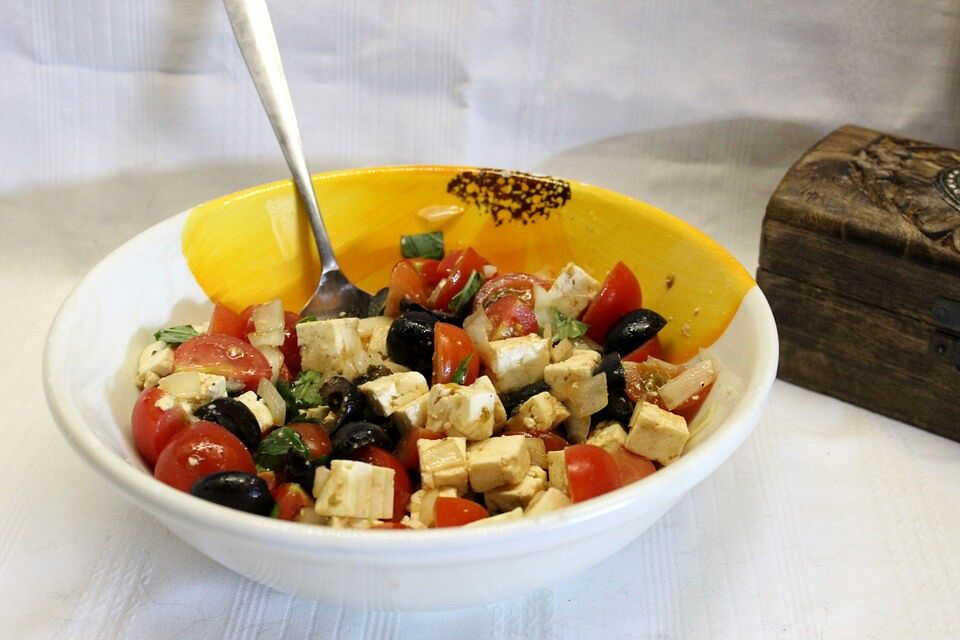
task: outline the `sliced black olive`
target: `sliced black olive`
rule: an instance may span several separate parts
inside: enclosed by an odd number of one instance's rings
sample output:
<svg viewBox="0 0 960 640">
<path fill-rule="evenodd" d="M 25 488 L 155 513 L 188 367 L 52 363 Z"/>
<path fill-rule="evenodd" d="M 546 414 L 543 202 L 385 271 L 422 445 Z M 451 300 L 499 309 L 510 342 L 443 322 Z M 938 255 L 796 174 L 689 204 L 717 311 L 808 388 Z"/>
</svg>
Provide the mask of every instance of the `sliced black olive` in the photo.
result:
<svg viewBox="0 0 960 640">
<path fill-rule="evenodd" d="M 410 311 L 398 317 L 391 325 L 387 335 L 387 347 L 390 360 L 408 367 L 429 377 L 432 370 L 432 365 L 434 345 L 434 329 L 437 319 L 429 313 L 420 311 Z"/>
<path fill-rule="evenodd" d="M 374 294 L 370 302 L 367 317 L 380 316 L 384 315 L 386 301 L 389 291 L 389 287 L 384 287 Z"/>
<path fill-rule="evenodd" d="M 500 398 L 508 415 L 512 414 L 525 402 L 530 398 L 545 391 L 549 391 L 549 387 L 543 379 L 525 386 L 517 390 L 500 394 Z"/>
<path fill-rule="evenodd" d="M 626 355 L 650 340 L 664 327 L 667 321 L 660 315 L 652 310 L 644 309 L 639 309 L 626 313 L 617 320 L 608 332 L 604 344 L 604 351 L 609 352 L 617 352 L 622 355 Z"/>
<path fill-rule="evenodd" d="M 295 450 L 290 450 L 284 459 L 282 467 L 278 476 L 287 482 L 295 482 L 301 485 L 308 495 L 312 494 L 315 473 L 318 462 L 309 460 L 302 452 Z"/>
<path fill-rule="evenodd" d="M 261 432 L 259 424 L 251 410 L 241 402 L 233 398 L 225 397 L 213 400 L 209 403 L 198 408 L 194 414 L 198 419 L 213 422 L 225 428 L 238 438 L 251 453 L 255 452 L 261 440 Z"/>
<path fill-rule="evenodd" d="M 325 382 L 319 389 L 319 393 L 335 417 L 332 423 L 327 424 L 325 419 L 325 426 L 330 433 L 334 432 L 347 422 L 358 420 L 363 415 L 366 402 L 365 398 L 357 386 L 342 376 L 334 376 Z"/>
<path fill-rule="evenodd" d="M 618 422 L 625 427 L 628 425 L 634 409 L 634 404 L 627 398 L 615 393 L 608 393 L 608 403 L 596 416 L 602 420 L 613 420 Z"/>
<path fill-rule="evenodd" d="M 251 473 L 235 471 L 225 471 L 207 475 L 200 478 L 194 483 L 191 489 L 191 495 L 231 508 L 259 515 L 269 515 L 274 505 L 274 500 L 271 495 L 268 485 L 263 479 Z"/>
<path fill-rule="evenodd" d="M 367 444 L 387 449 L 391 448 L 391 440 L 383 427 L 369 422 L 352 422 L 344 425 L 332 436 L 331 441 L 332 447 L 331 458 L 337 459 L 348 458 L 356 451 Z"/>
<path fill-rule="evenodd" d="M 382 365 L 371 365 L 364 373 L 353 381 L 353 384 L 358 387 L 364 383 L 384 377 L 393 374 L 393 371 L 387 367 Z"/>
<path fill-rule="evenodd" d="M 409 311 L 415 311 L 427 313 L 433 316 L 439 321 L 457 326 L 462 327 L 466 314 L 462 315 L 458 315 L 451 313 L 427 308 L 417 303 L 411 301 L 405 298 L 400 303 L 400 309 L 401 313 L 405 313 Z M 466 310 L 472 309 L 472 305 L 464 305 Z"/>
<path fill-rule="evenodd" d="M 625 376 L 620 354 L 615 352 L 605 354 L 593 374 L 595 375 L 602 372 L 606 374 L 607 387 L 609 391 L 615 391 L 622 390 L 625 385 Z"/>
</svg>

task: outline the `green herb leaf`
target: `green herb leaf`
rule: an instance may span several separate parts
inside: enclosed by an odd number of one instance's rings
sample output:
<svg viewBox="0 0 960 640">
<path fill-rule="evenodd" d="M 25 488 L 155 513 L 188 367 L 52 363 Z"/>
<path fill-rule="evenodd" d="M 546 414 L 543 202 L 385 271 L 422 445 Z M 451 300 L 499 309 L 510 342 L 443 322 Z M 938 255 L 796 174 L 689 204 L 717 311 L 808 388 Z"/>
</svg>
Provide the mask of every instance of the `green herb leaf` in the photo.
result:
<svg viewBox="0 0 960 640">
<path fill-rule="evenodd" d="M 318 391 L 322 385 L 320 372 L 307 370 L 300 373 L 289 388 L 290 397 L 298 409 L 305 409 L 318 406 L 324 402 Z"/>
<path fill-rule="evenodd" d="M 400 248 L 403 258 L 421 258 L 442 259 L 444 256 L 444 245 L 443 234 L 440 230 L 436 232 L 401 236 Z"/>
<path fill-rule="evenodd" d="M 482 284 L 482 278 L 476 270 L 473 270 L 470 275 L 464 288 L 458 293 L 451 298 L 449 305 L 454 314 L 459 314 L 463 308 L 470 304 Z"/>
<path fill-rule="evenodd" d="M 255 455 L 255 462 L 259 467 L 270 470 L 274 470 L 282 464 L 287 456 L 292 451 L 296 451 L 304 455 L 306 459 L 310 458 L 309 449 L 299 434 L 289 427 L 282 427 L 273 431 L 260 443 Z"/>
<path fill-rule="evenodd" d="M 155 340 L 159 340 L 164 342 L 171 346 L 178 345 L 201 334 L 190 325 L 180 325 L 157 331 L 154 335 Z"/>
<path fill-rule="evenodd" d="M 566 316 L 556 308 L 552 308 L 554 324 L 553 340 L 553 344 L 557 344 L 564 339 L 574 339 L 582 337 L 587 331 L 590 325 Z"/>
<path fill-rule="evenodd" d="M 298 325 L 302 323 L 317 321 L 319 319 L 315 316 L 311 315 L 306 315 L 308 316 L 304 316 L 298 320 L 296 324 Z"/>
<path fill-rule="evenodd" d="M 452 382 L 462 385 L 464 385 L 466 379 L 468 366 L 473 356 L 473 352 L 464 357 L 461 361 L 452 375 Z"/>
</svg>

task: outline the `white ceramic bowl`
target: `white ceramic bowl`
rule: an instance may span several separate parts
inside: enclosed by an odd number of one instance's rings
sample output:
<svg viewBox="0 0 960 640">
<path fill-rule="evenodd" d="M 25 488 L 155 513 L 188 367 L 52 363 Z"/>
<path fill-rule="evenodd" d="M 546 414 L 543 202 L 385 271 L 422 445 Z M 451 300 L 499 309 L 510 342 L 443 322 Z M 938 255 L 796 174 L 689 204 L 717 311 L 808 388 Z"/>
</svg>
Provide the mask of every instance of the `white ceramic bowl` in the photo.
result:
<svg viewBox="0 0 960 640">
<path fill-rule="evenodd" d="M 151 513 L 181 538 L 228 568 L 278 589 L 322 600 L 335 600 L 359 607 L 408 610 L 461 608 L 496 601 L 544 587 L 608 558 L 644 531 L 728 457 L 754 428 L 776 372 L 778 345 L 775 323 L 765 298 L 755 286 L 746 294 L 729 327 L 709 349 L 722 365 L 720 378 L 710 400 L 708 422 L 678 461 L 636 484 L 537 519 L 484 528 L 413 531 L 353 531 L 303 525 L 249 515 L 197 499 L 154 480 L 135 452 L 129 432 L 129 414 L 138 392 L 133 383 L 137 354 L 157 326 L 206 318 L 212 306 L 189 272 L 181 252 L 181 233 L 188 211 L 144 231 L 109 255 L 84 278 L 64 303 L 50 329 L 44 356 L 44 382 L 49 405 L 65 436 L 86 461 L 132 502 Z"/>
</svg>

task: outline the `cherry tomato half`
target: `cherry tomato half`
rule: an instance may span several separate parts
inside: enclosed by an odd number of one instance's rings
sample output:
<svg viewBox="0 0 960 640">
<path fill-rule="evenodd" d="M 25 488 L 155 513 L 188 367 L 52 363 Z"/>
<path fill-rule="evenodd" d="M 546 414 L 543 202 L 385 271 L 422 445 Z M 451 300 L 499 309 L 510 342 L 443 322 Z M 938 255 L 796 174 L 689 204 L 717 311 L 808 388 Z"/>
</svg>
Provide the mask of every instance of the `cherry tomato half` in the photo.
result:
<svg viewBox="0 0 960 640">
<path fill-rule="evenodd" d="M 409 470 L 419 470 L 419 453 L 417 447 L 417 441 L 421 439 L 442 439 L 445 434 L 418 427 L 409 427 L 401 438 L 397 446 L 395 454 L 398 459 L 405 468 Z"/>
<path fill-rule="evenodd" d="M 231 336 L 238 339 L 246 340 L 247 331 L 246 328 L 246 320 L 241 315 L 222 305 L 216 304 L 211 318 L 208 333 L 213 334 L 219 334 Z"/>
<path fill-rule="evenodd" d="M 587 308 L 581 320 L 590 326 L 586 335 L 602 345 L 610 327 L 626 312 L 641 308 L 642 298 L 640 285 L 636 277 L 623 262 L 618 262 L 604 280 L 600 291 Z"/>
<path fill-rule="evenodd" d="M 605 450 L 597 446 L 586 444 L 577 444 L 567 447 L 564 451 L 564 455 L 567 479 L 571 500 L 576 503 L 595 497 L 621 487 L 620 471 L 613 457 Z"/>
<path fill-rule="evenodd" d="M 636 454 L 628 450 L 621 445 L 615 449 L 608 450 L 614 461 L 618 470 L 621 483 L 621 485 L 626 485 L 641 479 L 655 472 L 656 468 L 652 461 L 642 456 Z"/>
<path fill-rule="evenodd" d="M 663 359 L 663 352 L 659 337 L 654 337 L 631 352 L 621 359 L 625 361 L 640 362 L 644 362 L 650 357 L 654 357 L 659 359 Z"/>
<path fill-rule="evenodd" d="M 427 290 L 423 279 L 413 266 L 405 261 L 400 261 L 395 266 L 392 271 L 384 313 L 391 317 L 397 317 L 400 313 L 400 303 L 404 298 L 421 305 L 425 305 L 427 301 Z"/>
<path fill-rule="evenodd" d="M 534 293 L 536 285 L 548 290 L 552 284 L 548 281 L 526 273 L 508 273 L 493 277 L 489 280 L 479 289 L 475 298 L 473 307 L 474 313 L 482 308 L 487 309 L 497 301 L 507 296 L 514 296 L 523 304 L 532 310 L 535 305 Z"/>
<path fill-rule="evenodd" d="M 434 347 L 432 384 L 439 384 L 451 382 L 455 373 L 462 362 L 467 358 L 465 377 L 462 384 L 468 385 L 475 381 L 479 373 L 480 359 L 479 354 L 468 334 L 461 328 L 447 323 L 437 322 L 434 326 Z"/>
<path fill-rule="evenodd" d="M 302 508 L 307 507 L 312 507 L 315 502 L 304 490 L 298 483 L 283 483 L 278 486 L 273 494 L 277 505 L 277 518 L 283 520 L 293 521 L 297 519 Z"/>
<path fill-rule="evenodd" d="M 221 426 L 211 422 L 200 421 L 180 431 L 171 438 L 158 457 L 154 471 L 154 475 L 158 480 L 184 492 L 189 492 L 194 482 L 205 475 L 222 471 L 242 471 L 254 474 L 256 470 L 251 454 L 238 438 Z"/>
<path fill-rule="evenodd" d="M 507 295 L 498 299 L 485 310 L 492 327 L 489 340 L 500 340 L 512 337 L 525 336 L 537 332 L 539 327 L 535 312 L 514 295 Z"/>
<path fill-rule="evenodd" d="M 435 309 L 446 311 L 452 311 L 449 307 L 452 298 L 465 287 L 473 271 L 481 272 L 482 268 L 489 263 L 471 247 L 465 250 L 458 256 L 449 273 L 436 287 L 430 297 L 429 303 Z"/>
<path fill-rule="evenodd" d="M 164 410 L 156 406 L 157 402 L 167 394 L 157 388 L 148 388 L 141 393 L 134 406 L 131 418 L 132 433 L 135 445 L 139 453 L 149 465 L 153 466 L 165 446 L 173 436 L 185 427 L 188 423 L 187 415 L 178 404 L 174 404 L 172 408 Z"/>
<path fill-rule="evenodd" d="M 439 496 L 435 501 L 435 522 L 437 527 L 446 527 L 461 526 L 480 519 L 487 518 L 489 514 L 486 509 L 477 503 L 464 498 Z"/>
<path fill-rule="evenodd" d="M 446 274 L 446 272 L 441 274 L 439 270 L 440 262 L 439 260 L 427 258 L 408 258 L 401 261 L 412 266 L 422 279 L 425 285 L 429 288 L 435 287 Z"/>
<path fill-rule="evenodd" d="M 328 455 L 332 449 L 331 440 L 326 430 L 314 423 L 300 422 L 295 422 L 284 425 L 299 434 L 306 445 L 309 451 L 311 459 L 315 459 L 319 457 Z"/>
<path fill-rule="evenodd" d="M 174 352 L 174 371 L 196 371 L 223 376 L 243 383 L 247 390 L 256 390 L 261 378 L 271 379 L 272 371 L 270 365 L 261 352 L 247 342 L 230 336 L 217 334 L 208 334 L 195 337 L 181 344 Z"/>
<path fill-rule="evenodd" d="M 397 522 L 405 515 L 412 491 L 412 485 L 406 469 L 396 457 L 385 450 L 372 445 L 366 445 L 355 452 L 354 459 L 376 466 L 394 469 L 394 507 L 392 521 Z"/>
</svg>

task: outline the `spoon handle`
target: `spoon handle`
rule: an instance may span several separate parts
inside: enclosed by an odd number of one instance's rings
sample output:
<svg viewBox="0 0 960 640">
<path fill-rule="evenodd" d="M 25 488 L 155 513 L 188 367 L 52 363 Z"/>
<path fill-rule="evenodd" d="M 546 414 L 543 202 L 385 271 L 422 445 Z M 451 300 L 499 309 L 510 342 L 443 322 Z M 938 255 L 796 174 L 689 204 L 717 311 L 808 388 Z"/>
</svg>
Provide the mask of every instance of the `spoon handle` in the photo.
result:
<svg viewBox="0 0 960 640">
<path fill-rule="evenodd" d="M 325 228 L 305 160 L 299 128 L 284 72 L 271 20 L 264 0 L 224 0 L 224 5 L 243 57 L 279 143 L 302 201 L 307 211 L 318 249 L 322 273 L 340 269 L 338 265 Z"/>
</svg>

